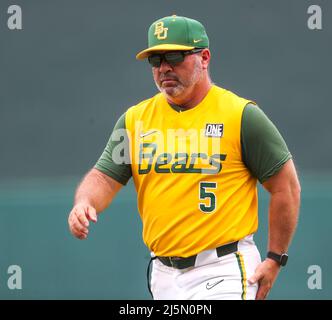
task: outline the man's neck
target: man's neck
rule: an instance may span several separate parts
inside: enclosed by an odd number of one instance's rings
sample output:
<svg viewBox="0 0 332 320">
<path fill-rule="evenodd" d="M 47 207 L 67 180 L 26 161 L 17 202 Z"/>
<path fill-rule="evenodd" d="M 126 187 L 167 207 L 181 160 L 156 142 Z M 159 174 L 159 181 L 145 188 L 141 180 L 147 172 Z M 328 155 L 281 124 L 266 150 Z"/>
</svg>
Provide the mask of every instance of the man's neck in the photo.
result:
<svg viewBox="0 0 332 320">
<path fill-rule="evenodd" d="M 208 80 L 201 83 L 200 83 L 196 86 L 194 86 L 190 92 L 186 95 L 184 96 L 182 95 L 178 97 L 166 97 L 168 102 L 171 104 L 174 104 L 180 106 L 185 109 L 191 109 L 198 105 L 205 97 L 209 91 L 212 86 L 212 81 Z"/>
</svg>

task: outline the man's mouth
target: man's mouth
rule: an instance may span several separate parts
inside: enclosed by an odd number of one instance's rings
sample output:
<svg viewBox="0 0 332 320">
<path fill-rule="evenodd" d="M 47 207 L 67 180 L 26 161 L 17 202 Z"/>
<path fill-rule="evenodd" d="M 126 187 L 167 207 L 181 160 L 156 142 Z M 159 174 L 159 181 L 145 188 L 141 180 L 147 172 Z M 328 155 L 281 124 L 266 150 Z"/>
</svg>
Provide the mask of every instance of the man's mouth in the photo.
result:
<svg viewBox="0 0 332 320">
<path fill-rule="evenodd" d="M 176 80 L 178 79 L 170 78 L 166 78 L 161 80 L 161 84 L 171 84 L 178 81 Z"/>
</svg>

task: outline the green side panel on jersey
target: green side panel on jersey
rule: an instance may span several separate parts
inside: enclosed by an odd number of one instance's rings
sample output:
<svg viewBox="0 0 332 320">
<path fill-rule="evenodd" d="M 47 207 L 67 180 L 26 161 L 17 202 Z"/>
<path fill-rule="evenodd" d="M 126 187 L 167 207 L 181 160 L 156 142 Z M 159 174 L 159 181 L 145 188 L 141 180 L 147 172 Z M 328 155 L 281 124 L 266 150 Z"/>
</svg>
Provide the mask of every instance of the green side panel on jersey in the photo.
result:
<svg viewBox="0 0 332 320">
<path fill-rule="evenodd" d="M 116 130 L 122 129 L 126 129 L 125 120 L 125 112 L 118 120 L 115 126 L 107 144 L 102 154 L 98 160 L 94 167 L 100 171 L 111 177 L 125 186 L 132 175 L 131 167 L 130 163 L 116 163 L 113 158 L 112 155 L 114 148 L 118 146 L 119 144 L 124 142 L 124 138 L 117 142 L 113 137 L 113 133 L 114 134 Z M 125 149 L 126 147 L 129 154 L 129 143 L 124 143 Z"/>
<path fill-rule="evenodd" d="M 283 138 L 276 127 L 259 107 L 252 104 L 248 104 L 243 111 L 241 129 L 241 134 L 242 156 L 243 161 L 254 176 L 262 183 L 278 172 L 287 161 L 292 158 L 292 156 Z"/>
</svg>

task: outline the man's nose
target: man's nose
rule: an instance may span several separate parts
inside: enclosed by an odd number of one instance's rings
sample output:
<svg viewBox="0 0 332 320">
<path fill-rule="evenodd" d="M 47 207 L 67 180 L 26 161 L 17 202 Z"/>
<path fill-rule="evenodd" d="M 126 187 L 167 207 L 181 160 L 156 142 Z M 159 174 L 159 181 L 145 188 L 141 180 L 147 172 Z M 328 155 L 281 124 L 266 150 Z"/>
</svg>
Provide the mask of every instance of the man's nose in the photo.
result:
<svg viewBox="0 0 332 320">
<path fill-rule="evenodd" d="M 159 72 L 162 73 L 166 73 L 168 71 L 172 70 L 172 66 L 169 64 L 163 59 L 161 62 L 161 64 L 159 68 Z"/>
</svg>

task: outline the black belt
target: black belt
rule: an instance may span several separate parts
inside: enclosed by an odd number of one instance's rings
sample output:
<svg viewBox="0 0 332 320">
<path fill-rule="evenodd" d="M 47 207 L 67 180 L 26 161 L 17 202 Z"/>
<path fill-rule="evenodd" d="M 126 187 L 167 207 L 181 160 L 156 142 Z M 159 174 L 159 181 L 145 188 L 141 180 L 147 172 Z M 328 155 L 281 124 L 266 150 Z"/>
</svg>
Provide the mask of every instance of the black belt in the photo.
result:
<svg viewBox="0 0 332 320">
<path fill-rule="evenodd" d="M 163 257 L 159 256 L 157 257 L 164 265 L 178 269 L 183 269 L 191 267 L 195 265 L 195 263 L 197 255 L 194 255 L 186 258 L 178 257 Z M 238 251 L 238 241 L 231 243 L 216 248 L 217 256 L 220 257 L 233 253 Z"/>
</svg>

